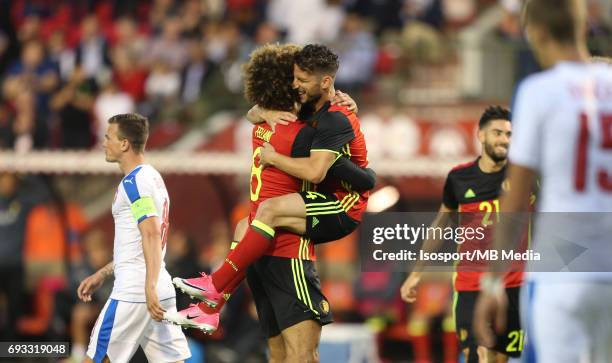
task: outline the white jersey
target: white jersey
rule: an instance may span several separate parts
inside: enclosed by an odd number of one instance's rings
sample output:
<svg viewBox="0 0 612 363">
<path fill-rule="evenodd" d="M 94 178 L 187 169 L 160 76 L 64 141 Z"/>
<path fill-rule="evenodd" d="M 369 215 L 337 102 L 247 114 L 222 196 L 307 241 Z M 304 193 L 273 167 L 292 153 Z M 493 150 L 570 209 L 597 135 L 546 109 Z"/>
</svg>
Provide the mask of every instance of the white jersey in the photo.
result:
<svg viewBox="0 0 612 363">
<path fill-rule="evenodd" d="M 146 266 L 138 223 L 150 217 L 157 216 L 162 238 L 162 260 L 157 287 L 158 299 L 162 300 L 175 297 L 175 291 L 163 260 L 166 252 L 165 243 L 167 236 L 169 208 L 169 197 L 161 175 L 150 165 L 143 164 L 138 166 L 123 178 L 117 190 L 112 207 L 112 212 L 115 225 L 115 232 L 113 258 L 115 279 L 111 298 L 116 300 L 130 302 L 146 302 L 145 291 Z M 137 208 L 147 204 L 150 208 Z"/>
<path fill-rule="evenodd" d="M 612 69 L 609 65 L 563 62 L 548 70 L 529 77 L 521 85 L 518 91 L 513 116 L 513 133 L 509 156 L 510 163 L 538 171 L 540 182 L 538 212 L 565 212 L 561 213 L 540 213 L 536 221 L 535 246 L 545 240 L 550 241 L 552 236 L 574 242 L 585 243 L 586 252 L 572 262 L 583 266 L 598 262 L 612 264 L 603 260 L 595 261 L 603 257 L 609 259 L 609 254 L 602 255 L 608 248 L 610 236 L 603 226 L 612 226 L 612 221 L 606 212 L 612 212 Z M 607 274 L 597 274 L 607 279 L 612 278 Z M 588 271 L 579 267 L 570 271 Z M 597 268 L 592 271 L 612 271 Z M 566 274 L 558 274 L 562 278 L 567 278 Z"/>
</svg>

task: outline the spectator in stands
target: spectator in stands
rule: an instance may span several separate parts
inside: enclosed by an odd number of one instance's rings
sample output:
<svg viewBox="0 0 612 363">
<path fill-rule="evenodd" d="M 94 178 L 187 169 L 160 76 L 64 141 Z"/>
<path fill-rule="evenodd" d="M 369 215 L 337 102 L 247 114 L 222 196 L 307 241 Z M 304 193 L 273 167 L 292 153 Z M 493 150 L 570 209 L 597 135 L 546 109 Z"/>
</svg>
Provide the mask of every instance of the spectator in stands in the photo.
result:
<svg viewBox="0 0 612 363">
<path fill-rule="evenodd" d="M 100 31 L 98 21 L 95 15 L 89 15 L 82 20 L 81 25 L 81 39 L 79 44 L 76 49 L 76 65 L 81 67 L 83 72 L 86 77 L 96 79 L 101 75 L 108 72 L 110 64 L 108 45 L 107 41 L 104 36 Z"/>
<path fill-rule="evenodd" d="M 612 51 L 612 47 L 610 44 L 610 37 L 612 34 L 612 13 L 611 15 L 612 8 L 609 2 L 601 0 L 588 0 L 588 34 L 591 38 L 589 44 L 589 48 L 592 49 L 594 54 L 609 55 Z"/>
<path fill-rule="evenodd" d="M 10 103 L 16 98 L 18 94 L 28 91 L 34 92 L 38 113 L 44 116 L 48 114 L 48 102 L 51 92 L 55 90 L 58 84 L 58 76 L 53 65 L 45 56 L 45 52 L 43 44 L 37 40 L 31 40 L 23 46 L 20 59 L 14 62 L 8 69 L 3 85 L 3 95 Z"/>
<path fill-rule="evenodd" d="M 48 132 L 47 123 L 36 110 L 36 101 L 33 92 L 25 88 L 23 91 L 17 94 L 13 101 L 12 113 L 7 107 L 4 123 L 3 139 L 5 140 L 7 148 L 11 148 L 20 153 L 26 152 L 34 148 L 42 148 L 47 146 L 48 138 Z"/>
<path fill-rule="evenodd" d="M 0 31 L 0 59 L 2 59 L 2 61 L 0 61 L 0 72 L 3 71 L 4 62 L 5 62 L 7 54 L 7 50 L 9 46 L 9 40 L 7 34 L 1 28 Z"/>
<path fill-rule="evenodd" d="M 152 65 L 151 70 L 145 84 L 145 94 L 154 104 L 161 100 L 165 100 L 174 101 L 178 95 L 180 84 L 180 77 L 178 72 L 168 63 L 163 60 L 159 60 Z"/>
<path fill-rule="evenodd" d="M 180 97 L 181 101 L 184 105 L 183 119 L 188 122 L 193 122 L 197 120 L 201 120 L 205 114 L 206 101 L 202 96 L 204 92 L 211 92 L 210 88 L 211 80 L 219 71 L 218 66 L 207 57 L 203 44 L 196 38 L 191 38 L 188 43 L 190 57 L 188 63 L 181 73 L 180 78 Z"/>
<path fill-rule="evenodd" d="M 112 48 L 121 48 L 126 51 L 129 58 L 141 64 L 147 63 L 145 61 L 149 43 L 146 37 L 139 33 L 138 25 L 133 18 L 127 17 L 123 17 L 117 20 L 115 28 L 116 32 L 116 38 Z"/>
<path fill-rule="evenodd" d="M 351 14 L 346 17 L 340 36 L 335 44 L 335 48 L 339 54 L 340 67 L 336 76 L 336 83 L 338 88 L 351 94 L 358 94 L 361 89 L 371 81 L 373 75 L 375 63 L 377 55 L 377 49 L 374 37 L 368 29 L 363 18 L 356 14 Z"/>
<path fill-rule="evenodd" d="M 33 41 L 40 39 L 41 31 L 41 20 L 39 15 L 33 12 L 26 15 L 22 20 L 17 32 L 17 37 L 20 43 L 24 44 Z"/>
<path fill-rule="evenodd" d="M 279 32 L 276 26 L 269 22 L 264 22 L 259 25 L 255 31 L 255 35 L 252 39 L 248 38 L 243 40 L 240 49 L 240 58 L 246 62 L 249 58 L 252 51 L 261 46 L 267 44 L 273 44 L 281 41 Z"/>
<path fill-rule="evenodd" d="M 178 71 L 173 68 L 165 60 L 159 60 L 151 66 L 151 71 L 145 83 L 145 92 L 148 102 L 149 109 L 145 112 L 149 117 L 152 122 L 159 121 L 175 120 L 180 108 L 178 101 L 178 97 L 180 84 L 180 76 Z"/>
<path fill-rule="evenodd" d="M 146 69 L 140 65 L 137 58 L 135 58 L 129 50 L 123 46 L 117 46 L 112 50 L 113 72 L 112 78 L 118 89 L 130 95 L 135 102 L 142 102 L 145 98 L 145 83 L 148 73 Z"/>
<path fill-rule="evenodd" d="M 95 81 L 87 76 L 83 69 L 79 66 L 74 71 L 70 79 L 53 97 L 50 104 L 52 109 L 57 112 L 60 122 L 60 127 L 62 135 L 61 147 L 68 149 L 78 149 L 87 148 L 92 145 L 91 118 L 95 97 L 97 93 L 97 85 Z"/>
<path fill-rule="evenodd" d="M 109 80 L 102 86 L 102 91 L 97 97 L 94 103 L 93 109 L 97 143 L 100 147 L 104 139 L 107 128 L 107 122 L 110 117 L 119 114 L 135 112 L 135 103 L 131 95 L 118 89 L 118 88 L 113 80 Z"/>
<path fill-rule="evenodd" d="M 274 24 L 287 32 L 287 40 L 299 44 L 303 44 L 311 42 L 328 42 L 334 40 L 337 36 L 344 17 L 344 10 L 338 1 L 330 0 L 316 0 L 305 2 L 295 2 L 288 0 L 275 0 L 270 2 L 268 15 L 268 19 Z"/>
<path fill-rule="evenodd" d="M 196 101 L 199 97 L 207 82 L 212 73 L 216 70 L 215 64 L 207 58 L 204 48 L 199 39 L 193 38 L 188 41 L 189 56 L 189 60 L 186 66 L 181 73 L 180 80 L 180 96 L 182 103 L 189 104 Z"/>
<path fill-rule="evenodd" d="M 160 35 L 153 39 L 148 53 L 148 57 L 152 64 L 161 63 L 169 65 L 172 70 L 176 71 L 180 69 L 186 64 L 188 57 L 188 51 L 185 43 L 181 36 L 183 29 L 183 25 L 180 19 L 174 15 L 165 19 L 163 23 L 163 29 Z"/>
<path fill-rule="evenodd" d="M 202 1 L 198 0 L 188 0 L 183 3 L 180 13 L 183 25 L 183 35 L 186 37 L 197 37 L 201 36 L 201 25 L 203 18 L 204 5 Z"/>
<path fill-rule="evenodd" d="M 171 15 L 176 13 L 178 9 L 178 5 L 175 1 L 171 0 L 154 0 L 149 13 L 149 23 L 154 33 L 157 33 L 161 31 L 164 25 L 165 19 Z"/>
<path fill-rule="evenodd" d="M 280 29 L 287 31 L 287 41 L 299 44 L 303 44 L 315 42 L 329 42 L 334 40 L 338 35 L 344 16 L 344 9 L 341 5 L 341 1 L 333 0 L 319 0 L 301 1 L 297 2 L 292 0 L 271 0 L 268 9 L 268 20 Z"/>
<path fill-rule="evenodd" d="M 348 7 L 349 11 L 353 12 L 365 17 L 369 17 L 373 22 L 375 27 L 374 32 L 377 35 L 383 34 L 387 31 L 397 31 L 403 26 L 402 9 L 405 0 L 370 1 L 372 0 L 350 0 Z"/>
<path fill-rule="evenodd" d="M 226 30 L 227 26 L 225 22 L 217 21 L 210 21 L 203 25 L 203 40 L 205 45 L 205 49 L 209 59 L 218 64 L 222 63 L 225 58 L 226 58 L 229 51 L 229 46 L 227 38 L 227 32 Z"/>
<path fill-rule="evenodd" d="M 0 103 L 0 150 L 13 148 L 15 135 L 14 133 L 12 120 L 10 116 L 10 112 L 7 105 Z"/>
<path fill-rule="evenodd" d="M 404 22 L 407 23 L 415 20 L 429 25 L 436 29 L 442 29 L 444 22 L 444 18 L 442 10 L 442 0 L 405 0 L 402 14 L 404 18 Z"/>
<path fill-rule="evenodd" d="M 49 54 L 49 58 L 55 67 L 58 74 L 62 82 L 67 82 L 70 78 L 75 67 L 76 57 L 75 51 L 67 46 L 64 31 L 58 30 L 52 33 L 49 38 L 47 43 L 47 47 Z"/>
</svg>

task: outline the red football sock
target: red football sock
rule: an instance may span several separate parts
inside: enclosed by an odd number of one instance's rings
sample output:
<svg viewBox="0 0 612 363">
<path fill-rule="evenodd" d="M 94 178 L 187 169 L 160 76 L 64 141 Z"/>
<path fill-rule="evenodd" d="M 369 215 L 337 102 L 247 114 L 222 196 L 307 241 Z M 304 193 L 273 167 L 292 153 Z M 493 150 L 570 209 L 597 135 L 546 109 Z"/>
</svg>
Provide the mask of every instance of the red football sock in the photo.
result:
<svg viewBox="0 0 612 363">
<path fill-rule="evenodd" d="M 457 336 L 455 332 L 444 332 L 442 340 L 443 340 L 444 354 L 444 362 L 456 362 L 458 355 L 458 343 Z"/>
<path fill-rule="evenodd" d="M 414 353 L 415 362 L 432 362 L 431 355 L 430 342 L 430 338 L 429 334 L 424 334 L 426 335 L 414 336 L 411 339 L 413 347 Z"/>
<path fill-rule="evenodd" d="M 231 295 L 244 279 L 246 274 L 243 272 L 239 272 L 237 276 L 232 280 L 224 292 L 224 299 L 219 302 L 215 308 L 212 308 L 205 304 L 200 304 L 200 309 L 208 314 L 212 314 L 220 311 L 225 304 L 229 299 Z"/>
<path fill-rule="evenodd" d="M 253 220 L 243 239 L 227 256 L 221 267 L 214 272 L 211 276 L 213 285 L 217 291 L 222 291 L 226 290 L 235 278 L 241 274 L 244 276 L 244 270 L 251 264 L 262 256 L 268 249 L 274 236 L 274 229 L 257 220 Z"/>
</svg>

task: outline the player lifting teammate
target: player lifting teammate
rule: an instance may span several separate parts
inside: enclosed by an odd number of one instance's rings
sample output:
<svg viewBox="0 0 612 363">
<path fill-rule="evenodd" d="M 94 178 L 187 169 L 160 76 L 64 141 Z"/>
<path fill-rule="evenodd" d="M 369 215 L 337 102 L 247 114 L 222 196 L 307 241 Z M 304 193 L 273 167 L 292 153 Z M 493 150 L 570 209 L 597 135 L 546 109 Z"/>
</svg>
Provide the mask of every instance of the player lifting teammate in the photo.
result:
<svg viewBox="0 0 612 363">
<path fill-rule="evenodd" d="M 262 257 L 248 270 L 248 280 L 252 290 L 263 330 L 268 337 L 272 361 L 309 361 L 315 357 L 321 325 L 331 321 L 331 314 L 326 300 L 320 290 L 319 281 L 314 268 L 314 249 L 309 239 L 281 230 L 275 232 L 271 247 L 261 251 Z M 279 152 L 290 157 L 308 157 L 316 130 L 301 121 L 284 125 L 277 125 L 275 131 L 267 124 L 255 125 L 252 136 L 254 153 L 251 180 L 251 228 L 257 228 L 256 213 L 271 198 L 308 189 L 310 183 L 300 180 L 272 167 L 264 169 L 257 158 L 265 141 L 276 147 Z M 289 112 L 296 112 L 297 93 L 292 88 L 294 58 L 299 48 L 291 45 L 277 46 L 269 45 L 256 50 L 245 70 L 245 86 L 247 99 L 266 108 Z M 359 168 L 344 156 L 335 161 L 328 173 L 328 178 L 338 177 L 358 188 L 370 189 L 374 182 L 373 173 Z M 167 318 L 185 326 L 197 326 L 218 321 L 201 305 L 192 307 Z M 200 281 L 175 279 L 177 285 L 187 292 L 200 297 L 204 293 L 193 286 Z M 225 289 L 225 293 L 231 292 L 245 275 L 242 269 Z M 238 248 L 249 242 L 243 241 L 237 244 Z M 222 299 L 216 304 L 216 309 L 224 303 Z M 236 235 L 239 239 L 241 234 L 238 230 Z"/>
</svg>

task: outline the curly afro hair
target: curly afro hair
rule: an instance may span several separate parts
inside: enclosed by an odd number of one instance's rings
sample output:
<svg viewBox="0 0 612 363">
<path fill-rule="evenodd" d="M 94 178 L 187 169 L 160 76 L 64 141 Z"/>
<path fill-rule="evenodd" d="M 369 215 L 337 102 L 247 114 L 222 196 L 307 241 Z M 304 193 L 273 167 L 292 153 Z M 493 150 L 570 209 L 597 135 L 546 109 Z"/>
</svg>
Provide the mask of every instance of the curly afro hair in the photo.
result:
<svg viewBox="0 0 612 363">
<path fill-rule="evenodd" d="M 310 44 L 303 47 L 301 51 L 296 55 L 295 64 L 301 69 L 311 73 L 321 73 L 333 76 L 335 75 L 339 67 L 339 62 L 338 57 L 331 49 L 326 46 L 318 44 Z"/>
<path fill-rule="evenodd" d="M 250 60 L 243 68 L 244 76 L 245 96 L 248 101 L 267 109 L 291 112 L 295 110 L 295 105 L 298 100 L 297 92 L 292 87 L 293 77 L 293 67 L 295 59 L 295 55 L 300 51 L 300 47 L 292 44 L 269 44 L 258 48 L 251 53 Z"/>
</svg>

